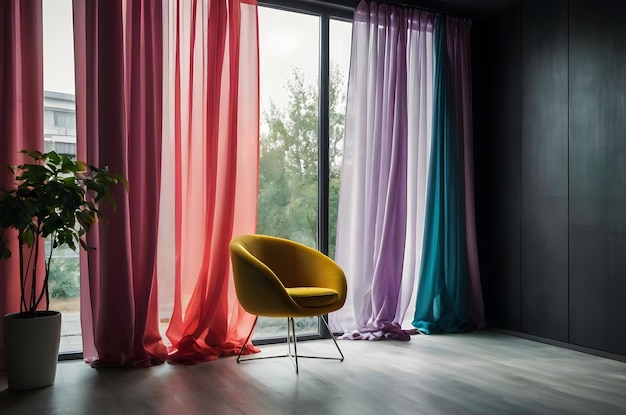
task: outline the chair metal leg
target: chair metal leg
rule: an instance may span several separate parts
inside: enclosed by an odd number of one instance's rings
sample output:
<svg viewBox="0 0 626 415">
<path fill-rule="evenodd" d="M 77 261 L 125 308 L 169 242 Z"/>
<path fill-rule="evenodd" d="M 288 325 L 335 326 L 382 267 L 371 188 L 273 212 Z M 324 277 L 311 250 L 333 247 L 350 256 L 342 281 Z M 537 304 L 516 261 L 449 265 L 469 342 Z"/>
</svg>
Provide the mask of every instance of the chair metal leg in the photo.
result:
<svg viewBox="0 0 626 415">
<path fill-rule="evenodd" d="M 288 344 L 289 356 L 292 360 L 295 366 L 296 374 L 299 370 L 298 364 L 297 341 L 295 330 L 295 325 L 294 318 L 288 318 L 288 333 L 287 340 Z M 294 353 L 292 356 L 291 349 L 291 342 L 290 337 L 292 336 L 293 338 Z"/>
<path fill-rule="evenodd" d="M 237 359 L 237 363 L 240 363 L 241 356 L 246 346 L 249 341 L 256 326 L 258 318 L 258 316 L 255 316 L 255 319 L 251 329 L 248 335 L 239 352 Z"/>
<path fill-rule="evenodd" d="M 338 361 L 342 361 L 344 360 L 344 356 L 338 344 L 334 335 L 330 329 L 328 324 L 326 320 L 322 314 L 321 319 L 326 327 L 330 336 L 334 343 L 338 351 L 341 356 L 341 359 Z"/>
<path fill-rule="evenodd" d="M 299 367 L 298 358 L 308 358 L 344 361 L 344 356 L 332 332 L 331 332 L 327 322 L 323 316 L 320 317 L 326 327 L 341 357 L 310 356 L 306 355 L 299 355 L 297 351 L 297 341 L 294 318 L 290 317 L 287 318 L 287 333 L 288 353 L 283 355 L 260 357 L 241 359 L 242 354 L 253 332 L 257 322 L 258 316 L 255 319 L 253 326 L 241 349 L 237 358 L 237 364 L 241 361 L 255 360 L 284 357 L 289 357 L 295 365 L 296 374 L 299 373 Z M 293 342 L 293 353 L 292 350 L 292 340 Z"/>
</svg>

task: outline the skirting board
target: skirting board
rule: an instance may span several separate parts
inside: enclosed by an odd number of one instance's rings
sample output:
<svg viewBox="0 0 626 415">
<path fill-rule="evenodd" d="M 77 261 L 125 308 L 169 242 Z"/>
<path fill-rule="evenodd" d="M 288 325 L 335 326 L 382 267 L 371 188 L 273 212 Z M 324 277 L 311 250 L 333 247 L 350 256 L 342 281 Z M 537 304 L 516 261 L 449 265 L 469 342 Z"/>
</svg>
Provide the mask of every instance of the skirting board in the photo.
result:
<svg viewBox="0 0 626 415">
<path fill-rule="evenodd" d="M 585 347 L 573 344 L 523 333 L 504 329 L 494 328 L 489 328 L 489 330 L 530 340 L 552 345 L 588 354 L 610 359 L 620 361 L 626 363 L 626 356 L 611 353 L 595 349 Z"/>
</svg>

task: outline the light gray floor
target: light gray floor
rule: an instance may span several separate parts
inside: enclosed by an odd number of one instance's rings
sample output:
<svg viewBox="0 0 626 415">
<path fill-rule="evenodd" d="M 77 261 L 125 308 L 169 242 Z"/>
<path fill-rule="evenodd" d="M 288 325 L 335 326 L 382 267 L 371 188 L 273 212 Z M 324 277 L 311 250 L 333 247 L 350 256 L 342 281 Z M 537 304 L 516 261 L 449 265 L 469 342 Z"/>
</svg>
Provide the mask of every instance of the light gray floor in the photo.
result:
<svg viewBox="0 0 626 415">
<path fill-rule="evenodd" d="M 490 331 L 483 331 L 456 335 L 414 336 L 410 342 L 379 341 L 339 341 L 347 360 L 343 362 L 301 359 L 299 376 L 288 359 L 272 359 L 236 364 L 233 356 L 194 366 L 163 365 L 147 369 L 93 369 L 80 361 L 59 363 L 56 382 L 54 386 L 30 392 L 16 392 L 6 389 L 6 376 L 0 376 L 0 414 L 176 414 L 384 414 L 626 414 L 626 363 L 615 361 Z M 300 352 L 333 354 L 331 340 L 299 342 Z M 262 346 L 264 355 L 283 352 L 285 345 Z"/>
<path fill-rule="evenodd" d="M 60 353 L 73 352 L 79 352 L 83 349 L 80 322 L 80 314 L 77 312 L 64 312 L 62 315 L 62 320 L 61 335 L 59 351 Z"/>
</svg>

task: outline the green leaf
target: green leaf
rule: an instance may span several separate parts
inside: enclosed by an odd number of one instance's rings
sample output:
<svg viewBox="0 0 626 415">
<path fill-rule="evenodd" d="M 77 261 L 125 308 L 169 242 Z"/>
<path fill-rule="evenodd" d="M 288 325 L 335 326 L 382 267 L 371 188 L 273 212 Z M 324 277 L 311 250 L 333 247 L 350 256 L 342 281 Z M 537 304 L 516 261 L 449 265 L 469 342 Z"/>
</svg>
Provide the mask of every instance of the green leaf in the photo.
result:
<svg viewBox="0 0 626 415">
<path fill-rule="evenodd" d="M 43 154 L 41 152 L 34 150 L 21 150 L 20 153 L 22 154 L 26 154 L 34 160 L 40 160 L 43 158 Z"/>
<path fill-rule="evenodd" d="M 45 238 L 52 234 L 60 228 L 64 226 L 63 220 L 58 216 L 54 214 L 47 219 L 44 223 L 42 230 L 42 236 Z"/>
<path fill-rule="evenodd" d="M 11 252 L 6 246 L 7 241 L 3 240 L 5 239 L 0 239 L 0 258 L 10 258 L 11 256 Z"/>
<path fill-rule="evenodd" d="M 35 235 L 32 228 L 28 227 L 24 231 L 21 236 L 22 240 L 29 248 L 32 247 L 35 239 Z"/>
</svg>

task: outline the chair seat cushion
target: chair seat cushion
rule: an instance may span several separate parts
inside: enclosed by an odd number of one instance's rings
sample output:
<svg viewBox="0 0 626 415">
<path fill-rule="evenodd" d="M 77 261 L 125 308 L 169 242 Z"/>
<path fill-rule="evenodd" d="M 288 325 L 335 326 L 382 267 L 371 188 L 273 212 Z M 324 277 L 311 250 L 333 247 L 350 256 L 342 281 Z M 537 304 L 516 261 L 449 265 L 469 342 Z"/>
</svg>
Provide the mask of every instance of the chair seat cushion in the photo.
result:
<svg viewBox="0 0 626 415">
<path fill-rule="evenodd" d="M 339 296 L 338 292 L 332 289 L 319 287 L 292 287 L 286 289 L 288 293 L 296 303 L 304 307 L 322 307 L 330 305 L 334 303 L 338 300 Z"/>
</svg>

